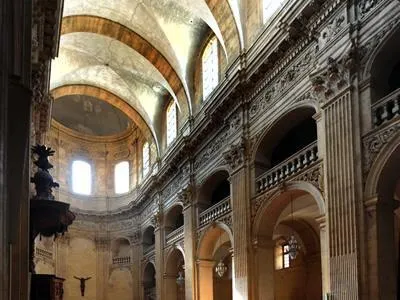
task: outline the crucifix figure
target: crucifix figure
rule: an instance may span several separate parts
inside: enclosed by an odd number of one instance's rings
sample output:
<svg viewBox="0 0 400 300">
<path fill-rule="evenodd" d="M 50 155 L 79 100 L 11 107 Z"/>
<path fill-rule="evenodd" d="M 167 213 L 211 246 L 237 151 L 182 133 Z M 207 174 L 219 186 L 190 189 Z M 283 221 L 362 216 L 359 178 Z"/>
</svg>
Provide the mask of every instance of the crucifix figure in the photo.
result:
<svg viewBox="0 0 400 300">
<path fill-rule="evenodd" d="M 85 290 L 85 282 L 90 279 L 92 278 L 90 277 L 85 278 L 81 277 L 81 278 L 74 276 L 74 278 L 80 280 L 80 284 L 81 296 L 84 296 Z"/>
</svg>

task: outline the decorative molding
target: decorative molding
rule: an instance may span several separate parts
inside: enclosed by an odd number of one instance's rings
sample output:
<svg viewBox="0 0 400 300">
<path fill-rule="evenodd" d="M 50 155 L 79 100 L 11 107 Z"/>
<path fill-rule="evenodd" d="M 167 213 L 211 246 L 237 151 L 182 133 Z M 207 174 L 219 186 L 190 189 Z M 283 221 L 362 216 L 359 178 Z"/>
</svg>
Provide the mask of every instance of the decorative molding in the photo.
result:
<svg viewBox="0 0 400 300">
<path fill-rule="evenodd" d="M 368 135 L 363 139 L 363 167 L 364 175 L 368 174 L 373 163 L 382 149 L 400 130 L 400 121 L 396 119 L 396 122 L 389 125 L 377 131 L 375 131 Z"/>
<path fill-rule="evenodd" d="M 321 51 L 329 42 L 333 40 L 336 35 L 344 28 L 347 23 L 347 18 L 345 13 L 340 13 L 338 16 L 334 17 L 322 31 L 319 38 L 318 45 L 319 51 Z"/>
<path fill-rule="evenodd" d="M 321 67 L 311 74 L 310 77 L 312 89 L 315 94 L 323 103 L 335 97 L 335 96 L 346 88 L 350 86 L 351 82 L 350 83 L 351 78 L 350 77 L 351 73 L 354 69 L 356 62 L 356 48 L 354 44 L 349 51 L 340 59 L 334 59 L 333 57 L 329 57 L 325 67 Z"/>
<path fill-rule="evenodd" d="M 375 35 L 370 38 L 367 42 L 360 46 L 358 53 L 360 63 L 360 67 L 361 75 L 365 76 L 365 68 L 367 64 L 370 59 L 372 54 L 378 47 L 382 42 L 383 39 L 387 37 L 388 33 L 392 32 L 393 28 L 397 26 L 400 21 L 400 16 L 397 17 L 384 24 L 387 26 L 382 27 Z"/>
<path fill-rule="evenodd" d="M 360 0 L 358 4 L 358 7 L 361 18 L 362 18 L 366 15 L 374 8 L 375 8 L 380 1 L 378 0 Z"/>
<path fill-rule="evenodd" d="M 225 162 L 229 167 L 231 172 L 235 172 L 238 169 L 244 165 L 247 159 L 247 148 L 248 150 L 247 140 L 241 138 L 240 142 L 236 144 L 232 145 L 231 145 L 229 150 L 223 153 L 223 157 Z"/>
<path fill-rule="evenodd" d="M 182 202 L 184 209 L 185 209 L 191 205 L 193 200 L 193 195 L 192 191 L 193 189 L 192 185 L 188 185 L 187 187 L 182 189 L 178 194 L 178 201 Z"/>
<path fill-rule="evenodd" d="M 269 201 L 272 195 L 276 194 L 277 192 L 282 193 L 286 191 L 285 183 L 287 182 L 300 181 L 307 182 L 311 184 L 317 188 L 323 195 L 324 193 L 324 187 L 323 168 L 323 164 L 324 163 L 320 162 L 310 167 L 307 168 L 301 173 L 289 178 L 278 185 L 273 186 L 272 188 L 258 195 L 251 200 L 251 216 L 253 220 L 258 212 L 258 211 L 265 201 Z"/>
</svg>

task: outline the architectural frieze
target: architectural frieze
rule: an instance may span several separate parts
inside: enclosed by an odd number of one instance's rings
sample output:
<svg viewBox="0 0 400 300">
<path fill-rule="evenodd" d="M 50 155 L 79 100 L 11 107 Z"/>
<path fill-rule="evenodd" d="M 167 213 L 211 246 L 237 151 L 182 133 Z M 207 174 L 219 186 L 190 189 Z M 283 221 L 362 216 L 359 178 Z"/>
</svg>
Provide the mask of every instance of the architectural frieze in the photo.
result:
<svg viewBox="0 0 400 300">
<path fill-rule="evenodd" d="M 239 143 L 232 145 L 231 145 L 229 150 L 223 153 L 223 156 L 225 164 L 227 164 L 229 168 L 231 173 L 235 172 L 237 170 L 242 167 L 246 163 L 248 156 L 248 142 L 247 140 L 242 138 Z"/>
<path fill-rule="evenodd" d="M 371 132 L 363 138 L 363 171 L 366 176 L 369 173 L 369 172 L 373 163 L 384 146 L 389 143 L 394 136 L 400 132 L 400 120 L 398 119 L 391 122 L 381 129 L 377 130 Z"/>
</svg>

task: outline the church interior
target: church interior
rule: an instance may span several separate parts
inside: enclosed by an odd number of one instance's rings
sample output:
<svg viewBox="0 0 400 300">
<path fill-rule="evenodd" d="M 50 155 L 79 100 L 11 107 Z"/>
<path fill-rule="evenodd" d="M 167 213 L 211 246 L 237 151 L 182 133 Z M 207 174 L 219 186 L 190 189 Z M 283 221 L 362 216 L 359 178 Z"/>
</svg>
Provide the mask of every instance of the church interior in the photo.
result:
<svg viewBox="0 0 400 300">
<path fill-rule="evenodd" d="M 77 300 L 400 300 L 400 38 L 400 0 L 3 0 L 0 4 L 0 249 L 0 300 Z"/>
</svg>

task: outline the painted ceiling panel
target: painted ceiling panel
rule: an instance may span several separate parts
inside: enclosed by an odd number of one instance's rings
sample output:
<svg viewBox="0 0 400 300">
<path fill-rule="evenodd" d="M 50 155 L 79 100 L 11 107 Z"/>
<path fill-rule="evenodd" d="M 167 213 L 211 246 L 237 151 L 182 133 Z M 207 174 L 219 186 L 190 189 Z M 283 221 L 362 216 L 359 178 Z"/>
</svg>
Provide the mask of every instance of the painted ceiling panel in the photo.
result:
<svg viewBox="0 0 400 300">
<path fill-rule="evenodd" d="M 174 99 L 182 111 L 191 113 L 191 96 L 195 93 L 188 88 L 193 86 L 195 65 L 199 56 L 199 51 L 210 29 L 215 33 L 226 54 L 225 45 L 219 25 L 205 0 L 64 0 L 64 20 L 68 20 L 63 28 L 58 59 L 53 60 L 50 89 L 68 85 L 89 85 L 101 88 L 114 94 L 128 103 L 143 117 L 152 132 L 156 132 L 159 140 L 161 136 L 161 124 L 163 109 L 170 98 Z M 238 0 L 217 0 L 221 1 L 229 1 L 238 23 Z M 181 96 L 177 99 L 175 92 Z M 181 93 L 185 91 L 186 97 Z"/>
</svg>

